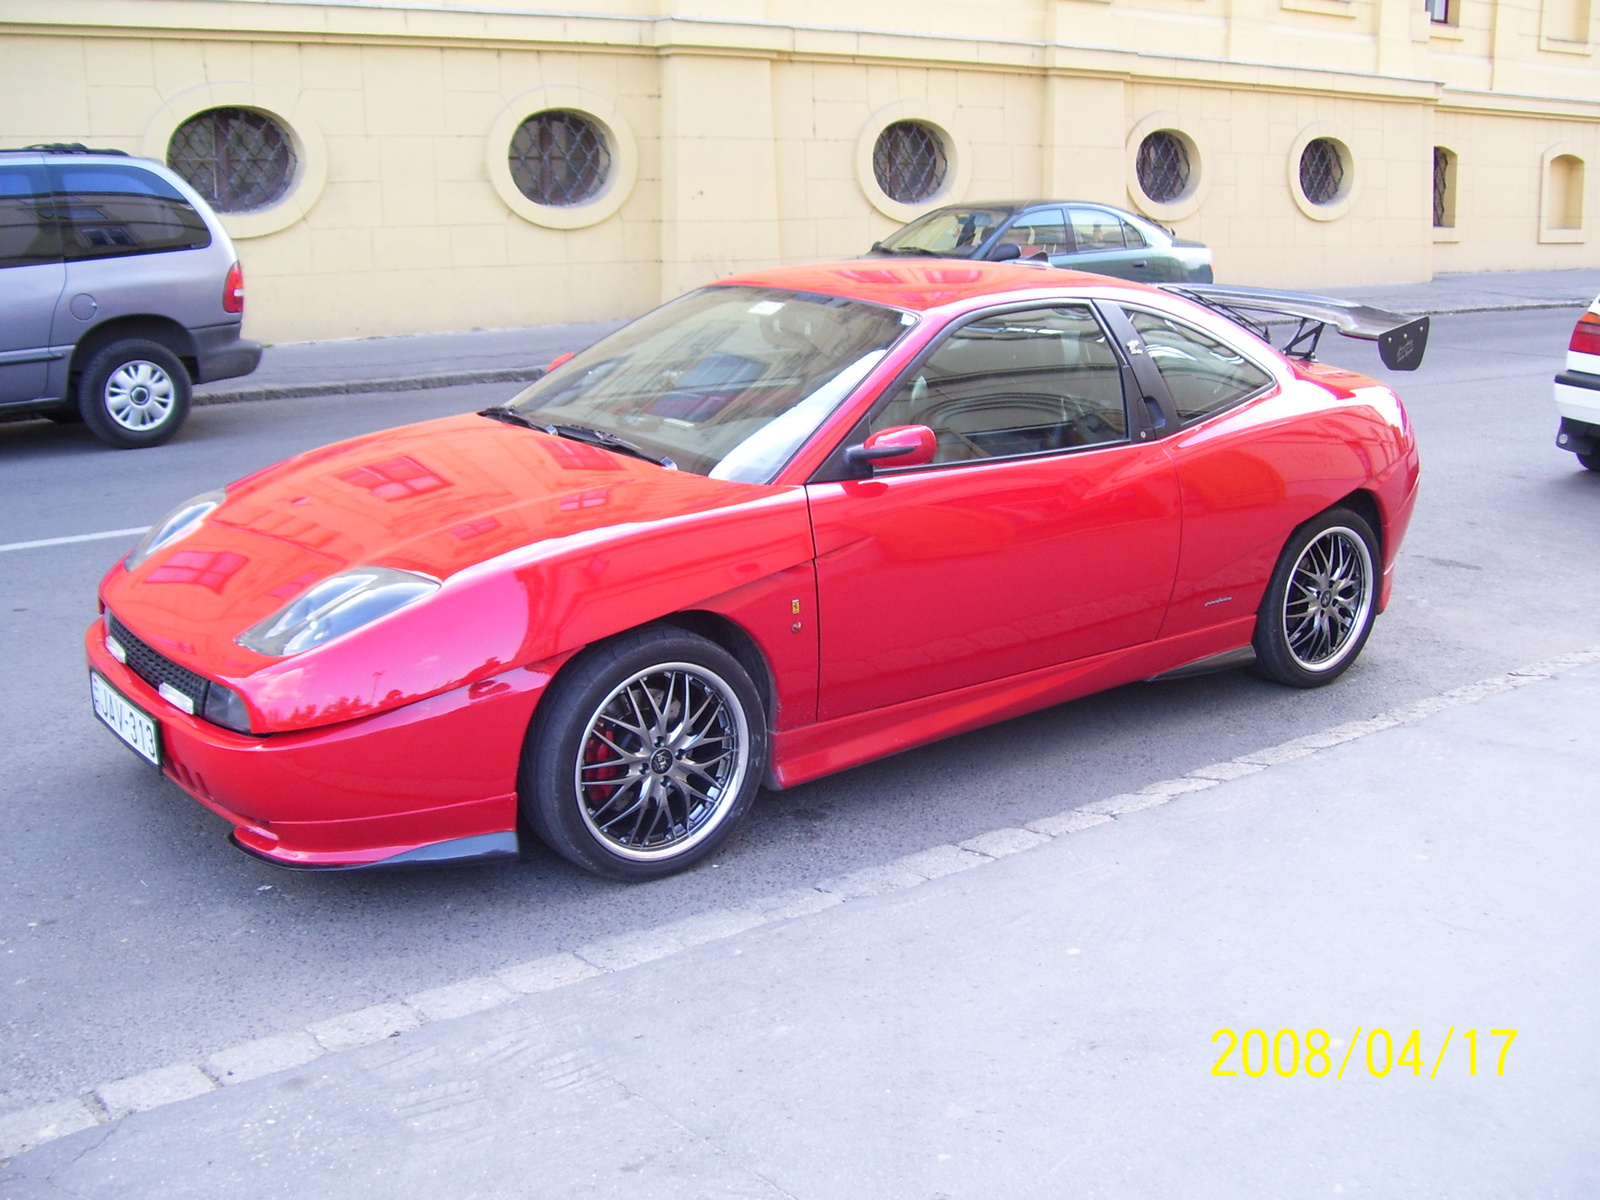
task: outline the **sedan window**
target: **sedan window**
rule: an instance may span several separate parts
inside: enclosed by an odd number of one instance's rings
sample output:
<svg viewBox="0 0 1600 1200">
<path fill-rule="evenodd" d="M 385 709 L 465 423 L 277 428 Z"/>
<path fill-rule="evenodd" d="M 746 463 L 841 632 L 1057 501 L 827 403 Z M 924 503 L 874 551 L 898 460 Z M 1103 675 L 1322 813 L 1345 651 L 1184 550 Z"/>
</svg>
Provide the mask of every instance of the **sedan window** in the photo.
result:
<svg viewBox="0 0 1600 1200">
<path fill-rule="evenodd" d="M 1268 385 L 1273 377 L 1232 347 L 1207 334 L 1164 315 L 1127 308 L 1126 313 L 1167 386 L 1181 422 L 1188 423 L 1216 413 Z"/>
<path fill-rule="evenodd" d="M 1070 210 L 1074 236 L 1079 251 L 1121 250 L 1127 248 L 1124 232 L 1125 223 L 1113 213 L 1100 209 L 1075 206 Z M 1143 245 L 1142 238 L 1135 245 Z"/>
<path fill-rule="evenodd" d="M 1073 252 L 1073 245 L 1061 209 L 1043 209 L 1026 213 L 1003 231 L 997 240 L 997 245 L 1018 245 L 1021 258 L 1065 254 Z"/>
<path fill-rule="evenodd" d="M 1107 444 L 1127 439 L 1127 422 L 1119 366 L 1105 334 L 1087 306 L 1067 305 L 981 317 L 956 329 L 899 387 L 871 421 L 871 432 L 906 424 L 931 427 L 938 441 L 934 463 L 962 462 Z"/>
</svg>

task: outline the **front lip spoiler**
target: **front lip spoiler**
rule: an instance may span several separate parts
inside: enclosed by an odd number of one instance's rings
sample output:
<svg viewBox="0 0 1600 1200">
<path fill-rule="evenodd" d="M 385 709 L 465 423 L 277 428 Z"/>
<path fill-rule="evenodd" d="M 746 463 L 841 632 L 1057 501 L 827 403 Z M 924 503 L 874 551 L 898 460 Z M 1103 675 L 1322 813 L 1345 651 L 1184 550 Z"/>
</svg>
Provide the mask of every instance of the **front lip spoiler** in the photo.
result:
<svg viewBox="0 0 1600 1200">
<path fill-rule="evenodd" d="M 235 847 L 250 856 L 288 870 L 319 872 L 332 872 L 449 867 L 515 860 L 520 857 L 520 842 L 515 830 L 446 840 L 421 846 L 384 859 L 361 863 L 305 863 L 280 860 L 247 845 L 230 833 L 229 840 Z"/>
</svg>

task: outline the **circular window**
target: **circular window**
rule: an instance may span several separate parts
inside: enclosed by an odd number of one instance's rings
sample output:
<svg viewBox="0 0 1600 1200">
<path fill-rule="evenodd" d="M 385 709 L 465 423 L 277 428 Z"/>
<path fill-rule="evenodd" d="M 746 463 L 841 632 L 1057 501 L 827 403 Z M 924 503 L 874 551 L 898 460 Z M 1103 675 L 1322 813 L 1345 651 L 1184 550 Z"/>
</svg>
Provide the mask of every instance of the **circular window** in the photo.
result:
<svg viewBox="0 0 1600 1200">
<path fill-rule="evenodd" d="M 244 213 L 267 208 L 283 198 L 293 184 L 297 161 L 294 146 L 287 131 L 268 115 L 246 108 L 224 107 L 204 111 L 183 122 L 170 137 L 167 153 L 167 165 L 189 183 L 216 210 L 223 213 Z"/>
<path fill-rule="evenodd" d="M 605 185 L 611 172 L 612 156 L 599 125 L 575 111 L 549 110 L 532 115 L 520 124 L 512 137 L 508 159 L 513 180 L 522 195 L 536 204 L 561 207 L 578 205 L 595 197 Z"/>
<path fill-rule="evenodd" d="M 1308 142 L 1301 153 L 1299 163 L 1299 182 L 1301 191 L 1310 203 L 1321 206 L 1332 205 L 1340 199 L 1345 185 L 1346 165 L 1343 148 L 1331 138 L 1317 137 Z"/>
<path fill-rule="evenodd" d="M 1189 189 L 1191 174 L 1191 161 L 1188 147 L 1183 138 L 1171 130 L 1159 130 L 1146 136 L 1139 145 L 1136 169 L 1140 188 L 1151 201 L 1162 204 L 1172 203 L 1182 198 Z"/>
<path fill-rule="evenodd" d="M 878 136 L 873 150 L 873 172 L 878 185 L 889 198 L 902 204 L 919 204 L 936 196 L 944 186 L 949 169 L 949 159 L 942 139 L 932 127 L 920 121 L 903 120 L 887 125 Z"/>
</svg>

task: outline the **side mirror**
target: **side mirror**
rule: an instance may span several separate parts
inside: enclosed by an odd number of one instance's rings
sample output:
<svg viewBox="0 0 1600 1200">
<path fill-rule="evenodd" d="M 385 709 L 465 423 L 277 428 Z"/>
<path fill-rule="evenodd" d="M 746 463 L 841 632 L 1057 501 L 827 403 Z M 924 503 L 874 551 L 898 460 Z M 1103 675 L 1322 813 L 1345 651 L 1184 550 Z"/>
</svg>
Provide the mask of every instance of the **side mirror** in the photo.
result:
<svg viewBox="0 0 1600 1200">
<path fill-rule="evenodd" d="M 574 357 L 574 352 L 567 352 L 558 356 L 550 362 L 546 369 L 546 374 L 551 373 Z"/>
<path fill-rule="evenodd" d="M 845 459 L 849 464 L 870 466 L 879 462 L 899 467 L 924 465 L 933 461 L 937 448 L 936 435 L 929 427 L 918 425 L 890 427 L 871 435 L 864 443 L 848 447 L 845 452 Z"/>
<path fill-rule="evenodd" d="M 987 255 L 988 261 L 1001 262 L 1021 258 L 1021 247 L 1015 243 L 1005 243 L 998 246 Z"/>
</svg>

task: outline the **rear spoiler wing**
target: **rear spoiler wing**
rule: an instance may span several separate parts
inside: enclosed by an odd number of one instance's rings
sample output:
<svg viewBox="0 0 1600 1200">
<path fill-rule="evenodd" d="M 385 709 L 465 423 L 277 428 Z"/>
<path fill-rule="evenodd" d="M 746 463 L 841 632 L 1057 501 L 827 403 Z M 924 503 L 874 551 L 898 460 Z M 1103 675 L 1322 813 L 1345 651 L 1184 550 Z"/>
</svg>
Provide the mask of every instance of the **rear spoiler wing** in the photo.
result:
<svg viewBox="0 0 1600 1200">
<path fill-rule="evenodd" d="M 1207 307 L 1270 342 L 1270 326 L 1292 320 L 1299 323 L 1281 350 L 1287 356 L 1313 361 L 1322 332 L 1331 325 L 1343 336 L 1377 342 L 1383 364 L 1391 370 L 1410 371 L 1421 366 L 1430 328 L 1429 316 L 1411 317 L 1341 299 L 1283 291 L 1219 285 L 1183 284 L 1157 284 L 1164 290 Z"/>
</svg>

